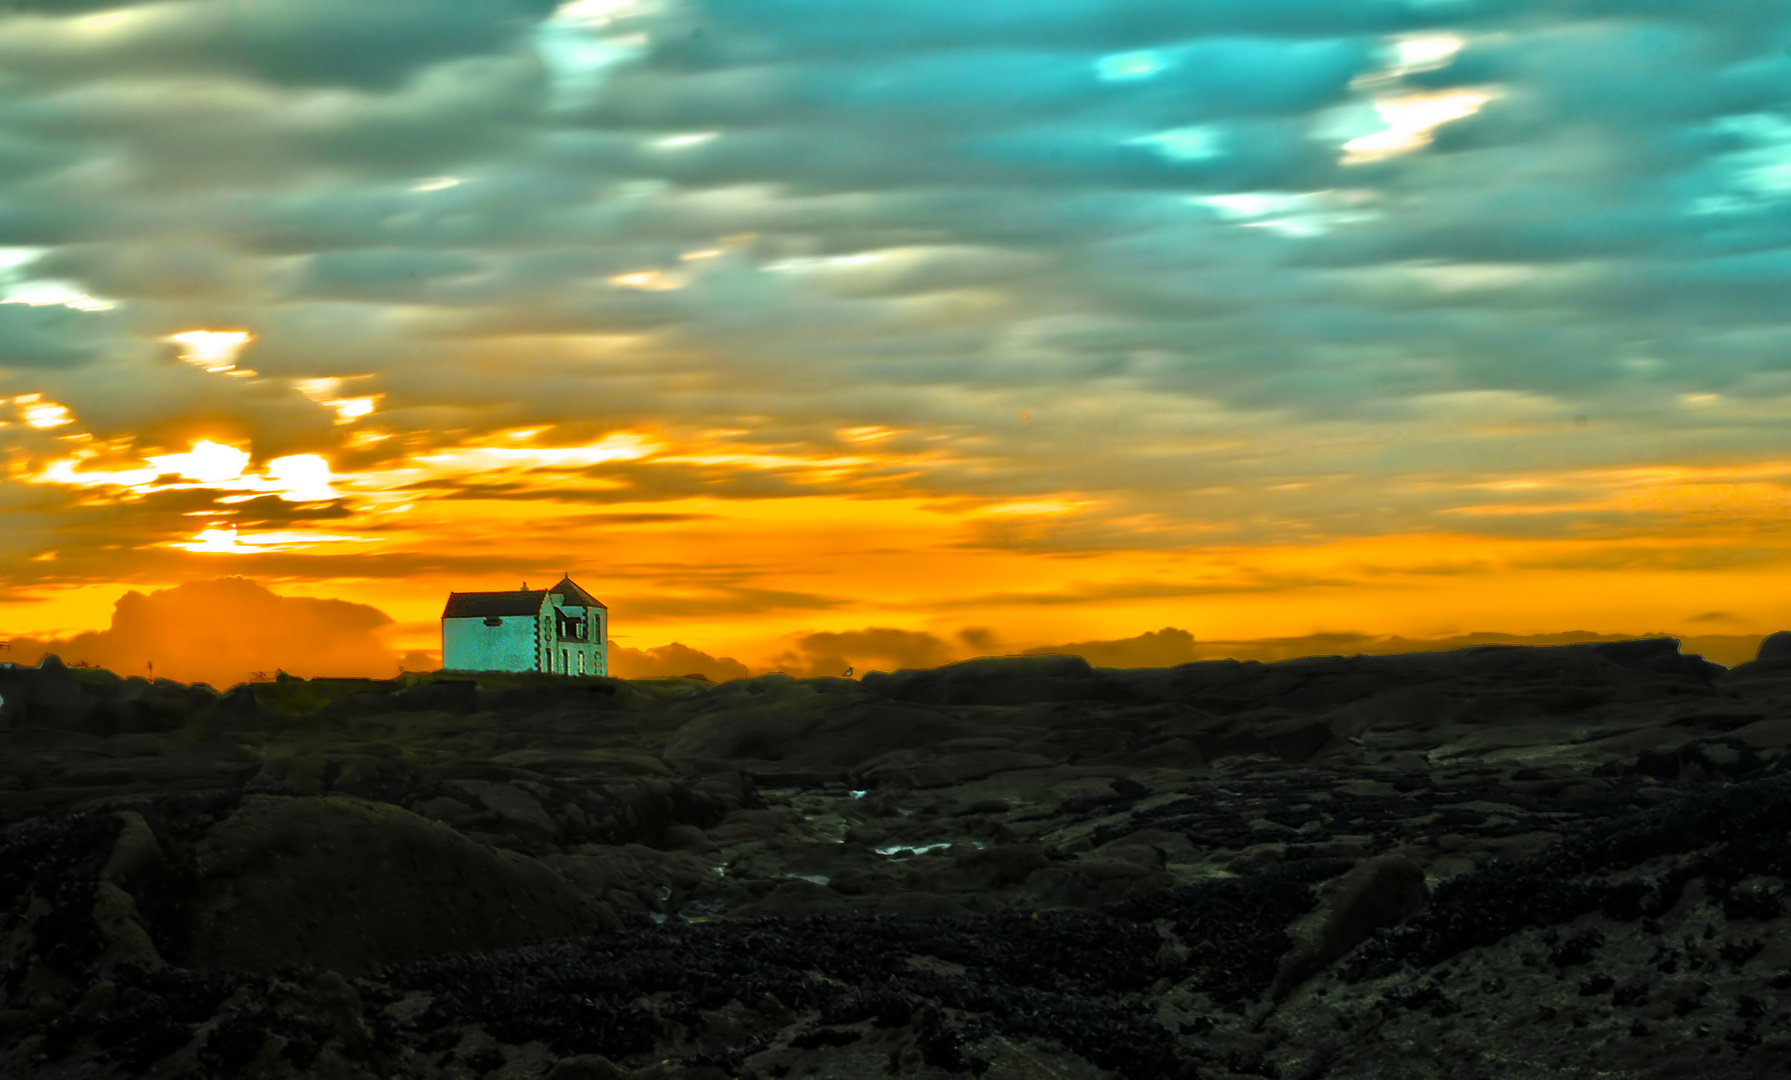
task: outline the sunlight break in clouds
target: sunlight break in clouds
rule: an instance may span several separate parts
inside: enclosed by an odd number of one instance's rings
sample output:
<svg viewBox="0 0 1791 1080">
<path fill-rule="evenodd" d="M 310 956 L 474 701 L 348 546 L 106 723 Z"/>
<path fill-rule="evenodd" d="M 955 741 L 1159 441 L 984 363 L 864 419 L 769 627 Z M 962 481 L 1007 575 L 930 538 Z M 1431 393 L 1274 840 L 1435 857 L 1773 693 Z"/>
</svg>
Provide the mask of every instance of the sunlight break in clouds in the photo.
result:
<svg viewBox="0 0 1791 1080">
<path fill-rule="evenodd" d="M 156 491 L 205 489 L 222 493 L 217 500 L 221 505 L 270 494 L 289 502 L 321 502 L 341 497 L 331 485 L 334 478 L 328 460 L 317 454 L 286 455 L 267 461 L 264 475 L 244 475 L 252 456 L 248 451 L 207 439 L 195 440 L 187 452 L 147 456 L 144 466 L 118 469 L 81 467 L 102 456 L 102 451 L 84 447 L 70 457 L 53 460 L 32 477 L 30 482 L 112 492 L 117 497 L 134 498 Z M 169 482 L 171 475 L 188 483 Z"/>
<path fill-rule="evenodd" d="M 980 513 L 997 516 L 1064 515 L 1078 512 L 1097 505 L 1094 501 L 1065 498 L 1019 500 L 992 504 L 981 508 Z"/>
<path fill-rule="evenodd" d="M 606 463 L 639 460 L 664 449 L 665 444 L 646 436 L 628 432 L 610 434 L 594 443 L 577 446 L 505 446 L 475 445 L 446 449 L 414 456 L 410 462 L 432 476 L 483 475 L 495 470 L 564 469 L 583 468 Z M 523 439 L 533 437 L 535 430 L 519 433 Z"/>
<path fill-rule="evenodd" d="M 618 286 L 646 291 L 667 291 L 682 288 L 684 283 L 682 279 L 674 275 L 655 270 L 634 272 L 616 276 L 611 279 L 612 283 Z"/>
<path fill-rule="evenodd" d="M 54 279 L 25 279 L 21 277 L 20 268 L 43 257 L 50 249 L 41 247 L 0 247 L 0 303 L 34 307 L 62 307 L 85 312 L 109 311 L 116 306 L 113 301 L 96 298 L 80 291 L 71 282 Z"/>
<path fill-rule="evenodd" d="M 77 290 L 67 282 L 47 280 L 26 282 L 8 289 L 4 298 L 0 303 L 34 306 L 61 306 L 85 312 L 94 312 L 110 310 L 115 306 L 113 302 L 96 298 Z"/>
<path fill-rule="evenodd" d="M 1360 193 L 1326 191 L 1308 193 L 1250 192 L 1194 197 L 1188 201 L 1211 209 L 1220 219 L 1251 228 L 1259 228 L 1290 237 L 1302 238 L 1322 236 L 1342 225 L 1372 220 L 1374 214 L 1358 209 L 1346 209 L 1353 199 L 1359 201 Z"/>
<path fill-rule="evenodd" d="M 12 399 L 19 408 L 20 418 L 30 427 L 41 431 L 72 424 L 73 420 L 66 406 L 45 400 L 41 394 L 27 394 L 18 396 Z"/>
<path fill-rule="evenodd" d="M 618 18 L 630 14 L 638 14 L 647 10 L 649 6 L 637 0 L 571 0 L 558 6 L 553 18 L 594 26 L 606 25 Z"/>
<path fill-rule="evenodd" d="M 1213 126 L 1195 126 L 1164 131 L 1128 140 L 1129 144 L 1150 146 L 1167 159 L 1174 162 L 1202 162 L 1222 157 L 1226 153 L 1223 133 Z"/>
<path fill-rule="evenodd" d="M 337 413 L 336 425 L 348 424 L 372 414 L 385 395 L 379 394 L 356 396 L 344 396 L 339 393 L 344 380 L 337 378 L 319 378 L 298 382 L 296 386 L 307 398 Z"/>
<path fill-rule="evenodd" d="M 267 487 L 282 500 L 292 502 L 322 502 L 339 498 L 342 494 L 332 486 L 333 475 L 328 460 L 317 454 L 298 454 L 271 459 L 266 465 Z M 219 502 L 224 504 L 256 497 L 252 494 L 219 498 Z"/>
<path fill-rule="evenodd" d="M 633 0 L 575 0 L 561 5 L 550 18 L 539 24 L 533 37 L 533 46 L 552 76 L 552 109 L 563 112 L 591 102 L 617 67 L 643 55 L 649 43 L 644 34 L 615 35 L 603 32 L 619 19 L 646 14 L 651 8 Z"/>
<path fill-rule="evenodd" d="M 166 546 L 203 554 L 227 554 L 240 555 L 313 550 L 321 546 L 363 544 L 377 542 L 375 538 L 301 530 L 273 531 L 244 535 L 234 526 L 202 530 L 189 541 L 171 541 Z"/>
<path fill-rule="evenodd" d="M 1397 35 L 1389 41 L 1385 56 L 1386 68 L 1362 74 L 1352 80 L 1352 87 L 1361 88 L 1397 82 L 1411 75 L 1444 68 L 1461 52 L 1466 43 L 1461 36 L 1451 33 L 1422 33 L 1410 35 Z"/>
<path fill-rule="evenodd" d="M 702 145 L 714 140 L 718 137 L 719 132 L 701 132 L 673 135 L 660 138 L 655 141 L 654 145 L 662 149 L 682 149 Z"/>
<path fill-rule="evenodd" d="M 235 359 L 239 352 L 252 338 L 251 334 L 241 331 L 218 331 L 192 330 L 171 335 L 165 340 L 185 346 L 185 351 L 180 354 L 180 359 L 211 373 L 223 373 L 239 377 L 253 377 L 254 371 L 236 368 Z"/>
<path fill-rule="evenodd" d="M 1150 51 L 1106 55 L 1099 58 L 1095 64 L 1097 73 L 1101 79 L 1108 81 L 1124 81 L 1144 79 L 1160 74 L 1169 65 L 1157 54 Z"/>
<path fill-rule="evenodd" d="M 1368 162 L 1419 149 L 1430 143 L 1432 130 L 1445 123 L 1471 116 L 1493 97 L 1490 93 L 1463 90 L 1436 94 L 1423 94 L 1377 100 L 1374 107 L 1386 129 L 1350 139 L 1343 144 L 1345 164 Z"/>
<path fill-rule="evenodd" d="M 146 459 L 158 473 L 172 472 L 184 478 L 207 484 L 231 480 L 240 477 L 252 457 L 249 452 L 207 440 L 200 440 L 187 453 L 152 456 Z"/>
</svg>

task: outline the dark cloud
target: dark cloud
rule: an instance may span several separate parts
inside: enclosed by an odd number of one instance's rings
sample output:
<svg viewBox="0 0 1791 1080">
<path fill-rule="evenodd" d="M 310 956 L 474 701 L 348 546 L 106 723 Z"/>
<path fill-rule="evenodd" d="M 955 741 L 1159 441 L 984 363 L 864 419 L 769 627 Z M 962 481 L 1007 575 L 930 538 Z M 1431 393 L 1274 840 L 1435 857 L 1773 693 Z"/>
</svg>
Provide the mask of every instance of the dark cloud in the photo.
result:
<svg viewBox="0 0 1791 1080">
<path fill-rule="evenodd" d="M 962 658 L 959 650 L 934 634 L 921 631 L 874 627 L 854 631 L 813 633 L 800 636 L 791 647 L 771 661 L 774 668 L 801 678 L 843 675 L 849 668 L 859 675 L 868 670 L 894 670 L 906 668 L 932 668 Z"/>
<path fill-rule="evenodd" d="M 676 642 L 642 651 L 619 645 L 612 641 L 609 645 L 610 674 L 614 677 L 629 679 L 645 679 L 699 675 L 713 682 L 723 682 L 747 677 L 750 671 L 744 664 L 727 657 L 716 657 Z"/>
<path fill-rule="evenodd" d="M 1279 591 L 1297 583 L 1311 585 L 1326 584 L 1339 585 L 1347 583 L 1341 578 L 1323 581 L 1308 575 L 1296 578 L 1292 576 L 1246 575 L 1233 573 L 1206 582 L 1196 581 L 1173 582 L 1147 581 L 1093 583 L 1046 591 L 981 593 L 951 599 L 942 606 L 974 608 L 1015 605 L 1052 607 L 1071 606 L 1093 602 Z"/>
<path fill-rule="evenodd" d="M 1195 659 L 1206 660 L 1226 658 L 1270 662 L 1317 655 L 1384 655 L 1421 652 L 1434 652 L 1487 645 L 1513 645 L 1546 646 L 1669 635 L 1645 632 L 1616 634 L 1579 631 L 1524 635 L 1495 632 L 1476 632 L 1437 638 L 1422 638 L 1343 632 L 1241 641 L 1202 641 L 1194 646 Z M 1692 635 L 1681 637 L 1681 652 L 1700 655 L 1729 666 L 1753 659 L 1762 635 Z"/>
<path fill-rule="evenodd" d="M 1145 633 L 1129 638 L 1106 641 L 1093 641 L 1029 649 L 1024 655 L 1073 655 L 1082 657 L 1095 667 L 1127 668 L 1150 668 L 1174 666 L 1196 660 L 1194 635 L 1170 626 L 1160 630 Z"/>
<path fill-rule="evenodd" d="M 400 672 L 433 672 L 441 669 L 441 657 L 439 651 L 411 650 L 405 652 L 398 660 Z"/>
<path fill-rule="evenodd" d="M 181 1 L 155 4 L 13 4 L 15 13 L 73 15 L 89 12 L 100 20 L 82 25 L 69 18 L 4 16 L 11 48 L 0 47 L 8 68 L 44 79 L 69 82 L 100 76 L 147 76 L 171 74 L 238 75 L 287 86 L 348 86 L 371 89 L 391 88 L 418 71 L 451 59 L 502 50 L 528 32 L 536 20 L 553 10 L 556 0 L 464 0 L 445 10 L 423 0 L 396 0 L 371 6 L 346 0 L 259 0 L 251 4 Z"/>
<path fill-rule="evenodd" d="M 1160 668 L 1200 661 L 1231 659 L 1273 662 L 1312 656 L 1339 655 L 1382 655 L 1443 651 L 1487 645 L 1548 646 L 1659 635 L 1645 632 L 1616 634 L 1579 631 L 1537 634 L 1478 632 L 1431 638 L 1352 632 L 1329 632 L 1287 637 L 1244 640 L 1198 640 L 1189 632 L 1172 626 L 1126 638 L 1078 642 L 1013 650 L 987 630 L 967 629 L 949 639 L 927 632 L 879 628 L 803 635 L 771 662 L 771 668 L 804 678 L 840 675 L 850 667 L 857 676 L 869 670 L 928 669 L 982 655 L 1076 655 L 1101 668 Z M 1682 649 L 1730 666 L 1754 658 L 1761 635 L 1700 634 L 1682 637 Z M 670 674 L 669 668 L 654 667 L 655 673 Z"/>
<path fill-rule="evenodd" d="M 247 578 L 225 576 L 146 593 L 129 591 L 117 601 L 109 628 L 55 640 L 14 639 L 10 653 L 14 663 L 33 663 L 44 653 L 55 653 L 68 663 L 86 663 L 129 675 L 153 675 L 188 682 L 207 682 L 222 688 L 249 679 L 253 673 L 280 670 L 306 677 L 337 676 L 393 677 L 398 671 L 398 658 L 380 636 L 392 620 L 373 606 L 345 601 L 282 596 Z"/>
<path fill-rule="evenodd" d="M 1399 0 L 1266 0 L 1250 3 L 1216 0 L 1166 4 L 1150 0 L 1069 0 L 1044 6 L 1019 0 L 995 0 L 970 6 L 935 0 L 865 10 L 838 8 L 796 0 L 709 0 L 677 11 L 675 18 L 687 31 L 668 42 L 666 60 L 697 68 L 798 58 L 867 58 L 886 54 L 958 49 L 995 40 L 1034 49 L 1065 48 L 1112 51 L 1146 48 L 1191 37 L 1250 35 L 1325 38 L 1408 29 L 1450 20 L 1451 10 L 1471 16 L 1474 7 L 1419 6 Z"/>
<path fill-rule="evenodd" d="M 645 594 L 618 592 L 609 599 L 611 606 L 625 615 L 639 618 L 694 617 L 728 614 L 755 614 L 781 610 L 824 610 L 844 606 L 844 601 L 839 598 L 809 593 L 716 583 L 695 594 L 673 595 L 663 593 Z"/>
<path fill-rule="evenodd" d="M 240 301 L 255 298 L 265 270 L 258 260 L 241 256 L 216 244 L 190 243 L 100 243 L 70 244 L 51 250 L 33 264 L 31 273 L 45 277 L 80 280 L 97 296 L 127 296 L 140 299 L 182 302 Z"/>
<path fill-rule="evenodd" d="M 341 499 L 312 502 L 295 502 L 271 495 L 252 498 L 241 502 L 230 504 L 225 515 L 220 515 L 221 519 L 243 527 L 270 525 L 284 525 L 312 521 L 340 520 L 354 516 L 346 499 Z"/>
<path fill-rule="evenodd" d="M 387 250 L 328 252 L 314 256 L 307 267 L 298 291 L 309 296 L 362 300 L 418 301 L 427 298 L 430 286 L 438 280 L 464 277 L 477 271 L 480 263 L 468 257 L 444 252 Z"/>
<path fill-rule="evenodd" d="M 76 366 L 94 358 L 102 335 L 97 324 L 103 321 L 101 313 L 85 312 L 59 305 L 15 303 L 0 303 L 0 368 L 36 368 Z"/>
</svg>

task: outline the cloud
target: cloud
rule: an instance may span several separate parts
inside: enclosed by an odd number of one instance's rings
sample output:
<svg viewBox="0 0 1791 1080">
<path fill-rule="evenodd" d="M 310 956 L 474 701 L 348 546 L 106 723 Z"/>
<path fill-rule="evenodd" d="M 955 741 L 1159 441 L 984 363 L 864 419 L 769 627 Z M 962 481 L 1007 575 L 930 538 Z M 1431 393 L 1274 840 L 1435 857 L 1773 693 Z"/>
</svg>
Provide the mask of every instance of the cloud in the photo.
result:
<svg viewBox="0 0 1791 1080">
<path fill-rule="evenodd" d="M 434 672 L 441 669 L 441 655 L 439 650 L 407 650 L 398 660 L 399 672 Z"/>
<path fill-rule="evenodd" d="M 744 678 L 750 674 L 746 665 L 727 657 L 716 657 L 676 642 L 644 650 L 628 648 L 611 641 L 609 645 L 609 666 L 611 676 L 626 679 L 646 679 L 695 675 L 700 675 L 715 683 Z"/>
<path fill-rule="evenodd" d="M 662 592 L 645 595 L 621 592 L 611 595 L 615 605 L 638 617 L 687 617 L 739 613 L 761 613 L 780 609 L 814 611 L 842 606 L 844 601 L 811 594 L 737 586 L 719 585 L 713 589 L 696 594 L 672 595 Z"/>
<path fill-rule="evenodd" d="M 1290 589 L 1299 579 L 1205 570 L 1212 545 L 1270 546 L 1393 534 L 1557 539 L 1640 534 L 1711 539 L 1725 512 L 1743 530 L 1776 528 L 1784 477 L 1661 483 L 1615 466 L 1776 461 L 1791 408 L 1785 249 L 1791 248 L 1791 19 L 1779 5 L 1662 3 L 1447 4 L 1384 0 L 1089 0 L 820 5 L 798 0 L 677 0 L 595 12 L 540 0 L 167 2 L 16 4 L 0 17 L 0 239 L 0 287 L 37 300 L 0 306 L 0 396 L 40 394 L 70 411 L 67 427 L 33 429 L 0 405 L 0 506 L 33 505 L 0 543 L 6 585 L 161 580 L 216 570 L 168 547 L 225 521 L 264 534 L 316 517 L 367 554 L 321 542 L 253 556 L 293 578 L 502 568 L 532 560 L 544 517 L 566 504 L 629 503 L 616 522 L 558 520 L 560 550 L 590 552 L 661 503 L 684 503 L 647 544 L 716 537 L 729 507 L 782 507 L 788 533 L 722 581 L 684 590 L 666 558 L 622 591 L 644 619 L 850 612 L 866 593 L 802 499 L 832 496 L 873 512 L 910 500 L 948 508 L 960 527 L 890 531 L 885 546 L 922 558 L 973 551 L 1108 559 L 1177 551 L 1188 573 L 1084 573 L 1065 559 L 962 589 L 956 612 L 1015 604 L 1132 604 L 1141 626 L 1181 617 L 1151 603 Z M 123 470 L 205 438 L 230 443 L 260 467 L 283 454 L 326 458 L 341 496 L 313 513 L 206 487 L 154 498 L 128 485 L 52 483 L 53 462 Z M 613 435 L 651 440 L 652 450 L 629 460 L 466 467 L 476 450 L 592 446 Z M 253 334 L 230 374 L 180 365 L 166 339 L 195 329 Z M 789 650 L 804 670 L 870 646 L 845 641 Z M 505 521 L 470 546 L 461 510 Z M 880 626 L 911 613 L 894 602 L 851 619 Z M 986 514 L 1014 504 L 1074 506 L 1059 513 Z M 835 433 L 873 428 L 888 438 L 846 445 Z M 342 379 L 338 399 L 299 388 Z M 347 417 L 330 400 L 374 405 Z"/>
<path fill-rule="evenodd" d="M 962 658 L 961 650 L 935 635 L 924 631 L 871 627 L 863 630 L 809 633 L 798 637 L 793 647 L 774 658 L 770 666 L 800 678 L 843 675 L 849 668 L 859 675 L 868 670 L 894 670 L 906 668 L 932 668 Z"/>
<path fill-rule="evenodd" d="M 1197 660 L 1234 659 L 1273 662 L 1307 656 L 1338 655 L 1383 655 L 1403 653 L 1434 652 L 1489 645 L 1553 646 L 1578 643 L 1673 635 L 1644 631 L 1632 633 L 1598 633 L 1585 630 L 1538 634 L 1515 634 L 1496 632 L 1476 632 L 1433 638 L 1420 638 L 1347 632 L 1324 633 L 1249 641 L 1203 641 L 1194 647 Z M 1729 666 L 1753 659 L 1763 635 L 1726 635 L 1696 634 L 1680 636 L 1682 653 L 1697 654 Z"/>
<path fill-rule="evenodd" d="M 1076 655 L 1098 668 L 1161 668 L 1201 661 L 1233 659 L 1270 663 L 1310 656 L 1365 655 L 1436 652 L 1494 644 L 1546 646 L 1662 635 L 1653 632 L 1609 633 L 1578 631 L 1532 634 L 1473 632 L 1440 637 L 1412 637 L 1344 631 L 1244 640 L 1198 640 L 1189 632 L 1173 626 L 1124 638 L 1016 648 L 985 628 L 968 628 L 948 638 L 928 632 L 882 628 L 800 635 L 791 647 L 773 658 L 768 667 L 802 678 L 839 676 L 851 667 L 858 676 L 869 670 L 928 669 L 982 655 Z M 1682 649 L 1730 666 L 1754 658 L 1761 634 L 1696 634 L 1682 637 Z M 653 667 L 655 673 L 668 674 L 673 664 Z"/>
<path fill-rule="evenodd" d="M 26 17 L 13 17 L 8 47 L 0 49 L 7 66 L 47 80 L 78 81 L 106 74 L 139 77 L 180 71 L 213 75 L 238 75 L 287 86 L 349 86 L 372 89 L 389 88 L 430 65 L 499 49 L 528 32 L 533 22 L 553 8 L 553 0 L 466 0 L 445 11 L 419 0 L 397 0 L 373 7 L 342 0 L 261 0 L 253 5 L 219 5 L 188 0 L 161 3 L 105 4 L 106 10 L 79 18 L 33 18 L 30 14 L 74 15 L 93 4 L 28 5 Z"/>
<path fill-rule="evenodd" d="M 1119 640 L 1084 642 L 1027 649 L 1024 655 L 1054 655 L 1063 654 L 1080 656 L 1096 667 L 1127 668 L 1145 668 L 1170 667 L 1196 660 L 1194 635 L 1172 626 L 1159 630 Z"/>
<path fill-rule="evenodd" d="M 948 639 L 926 631 L 873 627 L 860 630 L 801 634 L 791 647 L 771 660 L 771 667 L 799 677 L 839 676 L 849 668 L 861 676 L 865 671 L 933 668 L 977 656 L 1006 655 L 1015 650 L 987 628 L 965 628 Z M 1168 627 L 1125 639 L 1028 648 L 1021 655 L 1068 654 L 1081 656 L 1097 667 L 1166 667 L 1195 660 L 1194 637 L 1184 630 Z"/>
<path fill-rule="evenodd" d="M 1685 621 L 1690 624 L 1725 623 L 1737 623 L 1746 621 L 1731 612 L 1711 611 L 1688 617 Z"/>
<path fill-rule="evenodd" d="M 161 677 L 225 687 L 249 679 L 253 673 L 281 670 L 304 677 L 341 676 L 393 677 L 398 672 L 398 656 L 384 642 L 381 633 L 393 620 L 373 606 L 339 600 L 282 596 L 245 577 L 221 577 L 149 592 L 129 591 L 117 601 L 109 628 L 52 640 L 14 639 L 10 653 L 14 663 L 32 663 L 45 653 L 55 653 L 68 663 L 84 663 L 135 676 Z"/>
<path fill-rule="evenodd" d="M 59 304 L 0 303 L 0 368 L 22 368 L 75 367 L 93 358 L 102 337 L 97 328 L 95 313 L 79 311 Z"/>
</svg>

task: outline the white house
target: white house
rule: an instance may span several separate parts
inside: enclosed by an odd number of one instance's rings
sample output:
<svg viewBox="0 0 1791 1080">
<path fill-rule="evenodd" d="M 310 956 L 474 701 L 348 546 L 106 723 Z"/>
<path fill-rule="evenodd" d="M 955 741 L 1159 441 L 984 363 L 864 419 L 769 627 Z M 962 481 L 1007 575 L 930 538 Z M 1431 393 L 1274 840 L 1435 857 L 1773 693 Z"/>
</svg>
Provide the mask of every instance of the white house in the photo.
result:
<svg viewBox="0 0 1791 1080">
<path fill-rule="evenodd" d="M 547 590 L 451 593 L 442 615 L 443 669 L 453 671 L 536 671 L 576 675 L 607 675 L 607 607 L 566 577 Z"/>
</svg>

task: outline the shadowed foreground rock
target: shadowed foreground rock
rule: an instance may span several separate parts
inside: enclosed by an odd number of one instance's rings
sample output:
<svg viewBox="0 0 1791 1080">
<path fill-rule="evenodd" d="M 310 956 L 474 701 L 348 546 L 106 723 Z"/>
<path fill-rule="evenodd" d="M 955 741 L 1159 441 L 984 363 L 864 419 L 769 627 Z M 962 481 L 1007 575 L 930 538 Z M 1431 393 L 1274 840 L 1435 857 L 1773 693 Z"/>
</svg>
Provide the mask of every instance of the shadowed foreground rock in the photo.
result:
<svg viewBox="0 0 1791 1080">
<path fill-rule="evenodd" d="M 79 669 L 0 667 L 0 1075 L 26 1077 L 989 1077 L 993 1078 L 1791 1076 L 1791 776 L 1791 663 L 1777 634 L 1755 662 L 1725 671 L 1663 640 L 1117 671 L 1065 657 L 1010 658 L 848 680 L 642 681 L 529 676 L 283 681 L 218 692 Z"/>
</svg>

